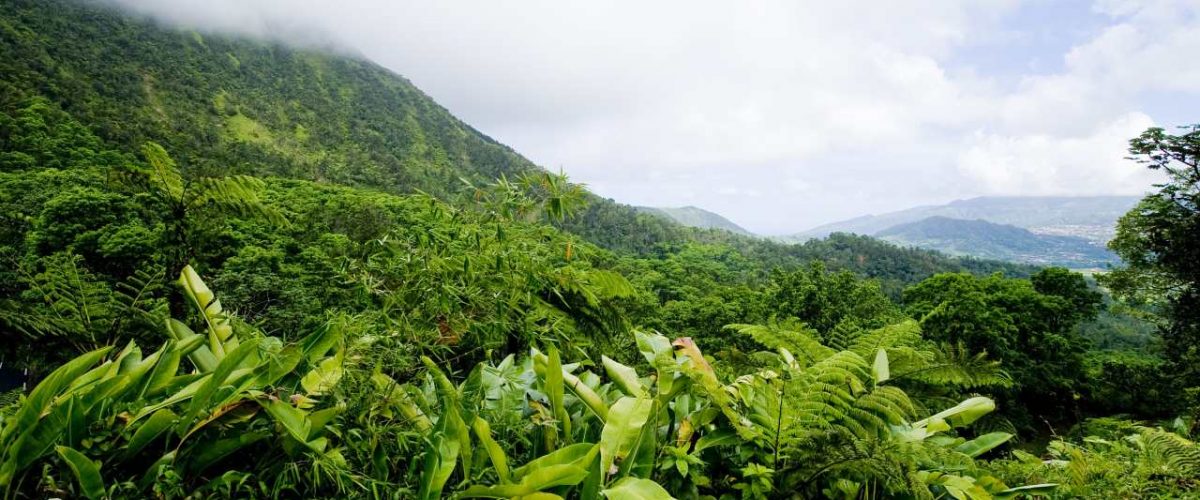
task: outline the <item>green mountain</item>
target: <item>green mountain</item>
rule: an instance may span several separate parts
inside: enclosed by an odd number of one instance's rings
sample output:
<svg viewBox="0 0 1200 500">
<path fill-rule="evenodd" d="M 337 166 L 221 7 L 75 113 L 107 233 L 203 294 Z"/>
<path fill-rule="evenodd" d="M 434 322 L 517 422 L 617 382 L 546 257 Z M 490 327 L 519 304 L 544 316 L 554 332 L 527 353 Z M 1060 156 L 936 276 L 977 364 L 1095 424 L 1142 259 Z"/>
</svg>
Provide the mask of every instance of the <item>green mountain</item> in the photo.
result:
<svg viewBox="0 0 1200 500">
<path fill-rule="evenodd" d="M 0 30 L 0 104 L 8 106 L 37 95 L 50 99 L 109 142 L 134 149 L 149 139 L 160 143 L 191 170 L 289 177 L 406 192 L 420 190 L 442 197 L 461 190 L 460 176 L 477 183 L 536 169 L 531 162 L 459 120 L 402 77 L 369 61 L 275 44 L 168 29 L 102 5 L 55 0 L 5 0 Z"/>
<path fill-rule="evenodd" d="M 420 191 L 454 203 L 471 203 L 472 190 L 462 179 L 479 186 L 501 176 L 515 177 L 540 168 L 509 148 L 459 120 L 398 74 L 362 59 L 255 40 L 172 29 L 102 4 L 64 0 L 5 0 L 0 25 L 0 105 L 12 117 L 36 99 L 43 99 L 89 129 L 105 147 L 133 153 L 146 141 L 161 142 L 189 176 L 243 174 L 290 178 L 404 194 Z M 891 247 L 853 238 L 829 245 L 785 245 L 718 231 L 693 228 L 587 193 L 588 205 L 573 218 L 555 224 L 600 246 L 623 253 L 653 255 L 688 242 L 728 245 L 757 261 L 762 268 L 793 267 L 814 260 L 831 261 L 833 248 L 862 246 L 857 253 L 875 255 Z M 846 259 L 838 266 L 888 280 L 893 272 L 907 282 L 941 270 L 1010 268 L 1007 264 L 963 261 L 929 253 L 917 254 L 896 249 L 893 256 L 880 260 Z M 8 159 L 45 167 L 39 157 Z"/>
<path fill-rule="evenodd" d="M 1037 234 L 1014 225 L 998 224 L 982 220 L 966 220 L 937 216 L 933 216 L 914 222 L 897 225 L 876 233 L 876 237 L 898 244 L 933 249 L 953 255 L 964 255 L 1042 265 L 1050 265 L 1083 268 L 1101 267 L 1118 261 L 1117 257 L 1105 248 L 1080 237 Z"/>
<path fill-rule="evenodd" d="M 661 216 L 685 226 L 704 229 L 722 229 L 734 233 L 748 236 L 753 234 L 735 223 L 716 213 L 693 206 L 683 207 L 636 207 L 640 212 Z"/>
<path fill-rule="evenodd" d="M 819 238 L 837 232 L 872 235 L 897 225 L 914 222 L 936 216 L 968 220 L 984 220 L 992 223 L 1013 225 L 1040 234 L 1081 237 L 1095 243 L 1104 243 L 1112 237 L 1116 221 L 1137 203 L 1141 197 L 1129 196 L 1032 197 L 981 197 L 956 201 L 943 205 L 923 206 L 877 215 L 868 215 L 824 225 L 780 239 L 787 241 L 802 241 L 809 238 Z"/>
</svg>

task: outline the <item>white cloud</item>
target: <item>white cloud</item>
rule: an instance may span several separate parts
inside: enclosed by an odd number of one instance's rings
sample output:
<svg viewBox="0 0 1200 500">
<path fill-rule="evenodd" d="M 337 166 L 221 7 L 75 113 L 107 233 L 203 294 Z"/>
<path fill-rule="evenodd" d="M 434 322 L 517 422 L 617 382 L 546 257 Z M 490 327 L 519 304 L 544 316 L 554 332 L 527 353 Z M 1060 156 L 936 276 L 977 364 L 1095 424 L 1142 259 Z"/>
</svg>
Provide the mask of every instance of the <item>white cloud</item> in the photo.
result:
<svg viewBox="0 0 1200 500">
<path fill-rule="evenodd" d="M 767 1 L 746 3 L 712 1 L 598 2 L 561 0 L 442 2 L 360 0 L 112 0 L 177 22 L 263 36 L 321 33 L 317 39 L 336 39 L 406 76 L 462 118 L 550 169 L 560 167 L 606 196 L 634 204 L 695 205 L 716 210 L 753 230 L 788 233 L 834 219 L 981 194 L 1084 194 L 1136 192 L 1150 184 L 1146 175 L 1122 159 L 1127 139 L 1158 118 L 1144 107 L 1148 93 L 1172 92 L 1200 110 L 1200 9 L 1194 0 L 1157 1 L 1104 0 L 1075 9 L 1075 16 L 1099 16 L 1100 28 L 1084 34 L 1066 50 L 1037 55 L 1039 60 L 1062 61 L 1053 71 L 1001 77 L 990 60 L 970 60 L 968 68 L 954 57 L 970 46 L 1029 41 L 1017 14 L 1049 4 L 1011 0 L 960 2 L 945 0 L 880 1 L 876 3 Z"/>
<path fill-rule="evenodd" d="M 1150 171 L 1125 160 L 1127 140 L 1154 124 L 1150 117 L 1140 113 L 1131 113 L 1100 126 L 1086 135 L 1071 137 L 1044 135 L 1006 136 L 979 132 L 970 137 L 959 159 L 959 167 L 968 179 L 976 180 L 992 194 L 1063 195 L 1143 194 L 1156 178 Z"/>
</svg>

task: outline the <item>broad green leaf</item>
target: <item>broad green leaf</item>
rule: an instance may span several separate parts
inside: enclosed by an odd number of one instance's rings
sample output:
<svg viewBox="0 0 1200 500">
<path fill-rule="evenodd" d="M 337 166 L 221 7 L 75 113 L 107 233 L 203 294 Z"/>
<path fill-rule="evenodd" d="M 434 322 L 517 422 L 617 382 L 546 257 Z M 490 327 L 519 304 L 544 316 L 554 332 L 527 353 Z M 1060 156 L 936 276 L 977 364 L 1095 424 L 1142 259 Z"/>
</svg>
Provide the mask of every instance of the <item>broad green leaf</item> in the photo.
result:
<svg viewBox="0 0 1200 500">
<path fill-rule="evenodd" d="M 99 499 L 105 496 L 106 492 L 98 465 L 86 456 L 72 448 L 57 445 L 56 450 L 60 457 L 66 462 L 76 478 L 83 495 L 90 499 Z"/>
<path fill-rule="evenodd" d="M 306 443 L 310 440 L 311 424 L 304 411 L 300 410 L 281 400 L 275 399 L 263 400 L 259 399 L 259 403 L 275 421 L 281 425 L 293 439 L 301 443 Z"/>
<path fill-rule="evenodd" d="M 555 347 L 551 346 L 548 350 L 546 372 L 543 385 L 556 420 L 561 424 L 565 435 L 563 440 L 570 444 L 571 426 L 570 417 L 565 408 L 563 371 L 559 354 Z M 557 448 L 557 428 L 550 426 L 548 449 Z"/>
<path fill-rule="evenodd" d="M 876 383 L 881 383 L 887 381 L 890 377 L 889 360 L 886 350 L 881 348 L 877 351 L 872 370 Z"/>
<path fill-rule="evenodd" d="M 476 417 L 472 423 L 472 427 L 477 437 L 482 444 L 492 463 L 502 484 L 511 482 L 507 459 L 506 455 L 503 449 L 494 439 L 491 434 L 491 430 L 489 424 L 480 417 Z"/>
<path fill-rule="evenodd" d="M 512 471 L 513 480 L 520 481 L 525 476 L 538 469 L 559 465 L 571 465 L 587 469 L 594 461 L 599 449 L 598 445 L 590 443 L 579 443 L 569 445 L 537 458 Z"/>
<path fill-rule="evenodd" d="M 608 419 L 602 429 L 600 443 L 601 471 L 606 475 L 610 475 L 615 472 L 614 465 L 616 461 L 625 459 L 634 450 L 643 427 L 647 425 L 653 405 L 653 400 L 624 397 L 613 404 L 609 410 Z"/>
<path fill-rule="evenodd" d="M 325 359 L 319 363 L 317 367 L 307 373 L 301 380 L 301 385 L 309 395 L 321 395 L 326 393 L 335 387 L 340 380 L 343 374 L 342 360 L 340 356 L 334 356 Z"/>
<path fill-rule="evenodd" d="M 606 421 L 608 413 L 608 406 L 604 403 L 602 398 L 578 377 L 568 372 L 564 369 L 562 372 L 564 386 L 569 390 L 587 406 L 601 421 Z M 548 359 L 544 354 L 534 351 L 533 355 L 535 371 L 540 375 L 545 376 Z"/>
<path fill-rule="evenodd" d="M 439 420 L 439 424 L 430 440 L 428 440 L 423 460 L 422 472 L 419 482 L 418 498 L 425 500 L 431 500 L 441 497 L 443 488 L 456 466 L 458 457 L 459 445 L 456 436 L 446 430 Z"/>
<path fill-rule="evenodd" d="M 962 453 L 974 458 L 1001 445 L 1010 440 L 1014 435 L 1002 432 L 995 432 L 980 436 L 955 447 L 955 451 Z"/>
<path fill-rule="evenodd" d="M 698 453 L 708 448 L 712 447 L 738 443 L 740 440 L 737 434 L 733 430 L 723 428 L 705 434 L 697 439 L 694 449 L 694 453 Z"/>
<path fill-rule="evenodd" d="M 524 497 L 533 493 L 527 486 L 520 484 L 502 484 L 489 486 L 479 485 L 473 485 L 458 495 L 458 498 L 485 498 L 508 499 Z"/>
<path fill-rule="evenodd" d="M 131 458 L 170 428 L 178 417 L 168 409 L 163 408 L 153 413 L 134 433 L 125 447 L 123 454 L 125 459 Z"/>
<path fill-rule="evenodd" d="M 602 362 L 607 374 L 626 395 L 638 398 L 648 398 L 649 394 L 637 375 L 636 370 L 620 363 L 606 356 L 602 356 Z"/>
<path fill-rule="evenodd" d="M 160 352 L 165 352 L 160 358 L 149 375 L 145 380 L 138 393 L 138 399 L 148 396 L 156 395 L 169 384 L 178 371 L 182 356 L 181 352 L 175 348 L 179 341 L 171 340 Z"/>
<path fill-rule="evenodd" d="M 34 388 L 12 419 L 10 425 L 6 427 L 0 436 L 0 440 L 7 441 L 14 431 L 28 429 L 59 395 L 61 391 L 85 373 L 111 350 L 111 346 L 80 355 L 56 369 Z"/>
<path fill-rule="evenodd" d="M 194 423 L 196 419 L 202 412 L 209 411 L 209 404 L 219 388 L 226 384 L 228 379 L 235 369 L 239 368 L 241 363 L 257 351 L 257 339 L 252 339 L 241 345 L 219 362 L 217 367 L 192 397 L 187 411 L 179 423 L 177 429 L 181 434 Z"/>
<path fill-rule="evenodd" d="M 574 465 L 564 465 L 560 464 L 538 468 L 522 478 L 521 482 L 517 484 L 505 484 L 490 486 L 472 486 L 459 496 L 464 497 L 515 498 L 533 495 L 547 489 L 563 486 L 574 486 L 583 480 L 588 474 L 587 469 Z"/>
<path fill-rule="evenodd" d="M 616 482 L 613 486 L 602 491 L 603 495 L 610 500 L 673 500 L 673 497 L 663 488 L 657 483 L 651 480 L 647 479 L 631 477 L 627 477 Z"/>
<path fill-rule="evenodd" d="M 628 455 L 619 462 L 617 477 L 609 479 L 622 478 L 627 476 L 642 477 L 650 477 L 653 472 L 654 461 L 658 443 L 656 438 L 658 427 L 653 420 L 656 413 L 657 404 L 651 399 L 651 405 L 648 422 L 640 428 L 638 435 Z"/>
<path fill-rule="evenodd" d="M 187 457 L 186 467 L 188 471 L 198 474 L 225 458 L 243 448 L 271 436 L 265 432 L 248 432 L 230 438 L 206 442 L 196 442 L 189 447 L 193 454 Z"/>
<path fill-rule="evenodd" d="M 588 470 L 578 465 L 572 464 L 562 464 L 537 468 L 523 477 L 520 484 L 527 486 L 530 490 L 527 494 L 559 486 L 573 486 L 582 481 L 588 475 Z"/>
<path fill-rule="evenodd" d="M 929 425 L 931 434 L 935 431 L 930 424 L 937 421 L 947 421 L 946 425 L 953 427 L 961 427 L 972 423 L 995 409 L 994 401 L 986 397 L 978 396 L 967 399 L 955 406 L 938 413 L 924 420 L 914 423 L 915 426 L 924 426 Z"/>
<path fill-rule="evenodd" d="M 0 488 L 9 486 L 16 473 L 48 451 L 51 446 L 61 438 L 61 430 L 67 425 L 69 409 L 64 407 L 43 417 L 54 401 L 60 398 L 60 393 L 76 379 L 88 371 L 110 351 L 111 346 L 80 355 L 56 369 L 36 386 L 13 416 L 9 418 L 0 434 L 0 448 L 4 453 L 4 461 L 0 465 Z M 49 420 L 48 425 L 38 425 L 41 420 Z"/>
<path fill-rule="evenodd" d="M 394 407 L 399 410 L 406 420 L 412 422 L 421 432 L 429 432 L 433 427 L 433 423 L 429 418 L 395 380 L 379 372 L 372 374 L 372 381 L 375 387 L 385 395 L 384 410 L 386 416 L 391 417 L 390 407 Z"/>
<path fill-rule="evenodd" d="M 659 357 L 672 352 L 671 342 L 667 337 L 657 333 L 648 333 L 637 331 L 633 333 L 639 350 L 648 363 L 655 365 L 656 361 Z"/>
<path fill-rule="evenodd" d="M 303 361 L 304 355 L 301 349 L 293 344 L 282 349 L 278 352 L 268 356 L 266 367 L 266 373 L 259 377 L 259 384 L 266 386 L 275 385 L 283 378 L 294 373 L 297 366 Z"/>
</svg>

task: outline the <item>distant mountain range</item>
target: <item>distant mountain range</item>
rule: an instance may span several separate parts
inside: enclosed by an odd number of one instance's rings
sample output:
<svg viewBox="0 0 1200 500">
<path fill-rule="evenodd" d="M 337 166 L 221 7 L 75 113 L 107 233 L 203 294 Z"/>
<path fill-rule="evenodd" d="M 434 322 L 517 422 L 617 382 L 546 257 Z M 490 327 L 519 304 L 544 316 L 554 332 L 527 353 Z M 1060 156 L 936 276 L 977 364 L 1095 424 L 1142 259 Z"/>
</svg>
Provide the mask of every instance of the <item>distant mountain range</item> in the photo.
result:
<svg viewBox="0 0 1200 500">
<path fill-rule="evenodd" d="M 932 217 L 943 217 L 966 220 L 981 220 L 1023 228 L 1037 234 L 1080 237 L 1097 244 L 1104 244 L 1112 237 L 1116 221 L 1136 204 L 1140 198 L 1135 196 L 1092 196 L 1088 197 L 981 197 L 956 201 L 943 205 L 923 206 L 877 215 L 868 215 L 824 225 L 799 233 L 779 238 L 786 241 L 802 241 L 812 238 L 820 238 L 836 232 L 873 235 L 898 225 L 920 221 Z"/>
<path fill-rule="evenodd" d="M 676 207 L 635 207 L 638 211 L 660 216 L 686 226 L 707 229 L 723 229 L 737 234 L 748 235 L 752 233 L 720 215 L 694 206 Z"/>
<path fill-rule="evenodd" d="M 922 206 L 878 215 L 868 215 L 824 225 L 797 234 L 776 238 L 783 241 L 799 242 L 840 232 L 872 236 L 898 244 L 938 250 L 953 255 L 966 255 L 1042 265 L 1059 265 L 1078 268 L 1100 267 L 1117 261 L 1117 257 L 1105 248 L 1105 244 L 1113 237 L 1117 220 L 1135 206 L 1140 198 L 1131 196 L 1093 196 L 1089 197 L 982 197 L 956 201 L 943 205 Z"/>
<path fill-rule="evenodd" d="M 1102 246 L 1080 237 L 1039 234 L 1013 225 L 998 224 L 982 220 L 967 220 L 933 216 L 914 222 L 897 225 L 874 234 L 878 238 L 901 245 L 935 249 L 953 255 L 962 255 L 1043 265 L 1053 265 L 1080 268 L 1095 268 L 1117 262 L 1117 257 Z"/>
</svg>

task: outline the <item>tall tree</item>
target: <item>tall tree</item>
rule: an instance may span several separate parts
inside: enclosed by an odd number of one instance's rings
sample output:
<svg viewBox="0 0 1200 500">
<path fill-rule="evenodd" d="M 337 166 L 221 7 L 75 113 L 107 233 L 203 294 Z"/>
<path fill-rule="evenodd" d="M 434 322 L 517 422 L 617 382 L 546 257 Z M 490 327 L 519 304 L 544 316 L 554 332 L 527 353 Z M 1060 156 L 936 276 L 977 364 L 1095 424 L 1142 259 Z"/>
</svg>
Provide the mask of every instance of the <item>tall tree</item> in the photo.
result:
<svg viewBox="0 0 1200 500">
<path fill-rule="evenodd" d="M 1118 222 L 1116 237 L 1108 244 L 1123 260 L 1125 265 L 1103 277 L 1102 282 L 1119 297 L 1157 304 L 1166 322 L 1162 333 L 1167 356 L 1175 363 L 1189 386 L 1200 383 L 1200 330 L 1200 124 L 1183 128 L 1179 135 L 1168 134 L 1161 128 L 1151 128 L 1130 142 L 1130 158 L 1149 168 L 1166 174 L 1166 181 L 1157 185 L 1158 191 L 1147 196 Z"/>
</svg>

